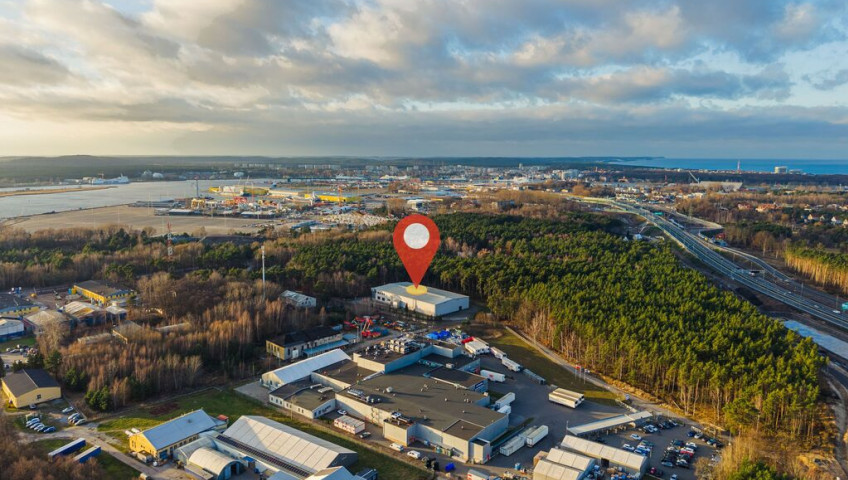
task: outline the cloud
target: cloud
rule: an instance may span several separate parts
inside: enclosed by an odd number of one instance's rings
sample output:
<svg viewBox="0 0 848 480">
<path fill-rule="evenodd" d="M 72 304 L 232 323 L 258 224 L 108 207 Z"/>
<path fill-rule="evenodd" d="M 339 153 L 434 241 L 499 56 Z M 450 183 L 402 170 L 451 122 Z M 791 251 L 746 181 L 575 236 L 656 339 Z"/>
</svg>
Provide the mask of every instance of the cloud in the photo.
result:
<svg viewBox="0 0 848 480">
<path fill-rule="evenodd" d="M 34 85 L 57 84 L 71 76 L 67 68 L 58 61 L 32 49 L 15 45 L 0 44 L 0 84 L 19 85 Z"/>
<path fill-rule="evenodd" d="M 848 69 L 841 69 L 829 75 L 824 76 L 820 76 L 817 80 L 813 80 L 810 75 L 804 78 L 811 83 L 816 89 L 825 91 L 833 89 L 843 85 L 848 84 Z"/>
<path fill-rule="evenodd" d="M 763 122 L 776 130 L 775 120 L 759 108 L 786 115 L 785 124 L 803 128 L 792 107 L 809 107 L 805 121 L 821 126 L 837 125 L 830 117 L 847 103 L 836 101 L 837 110 L 821 110 L 796 87 L 796 79 L 815 78 L 814 87 L 827 90 L 846 82 L 847 65 L 833 65 L 831 76 L 821 77 L 822 68 L 789 58 L 822 45 L 847 45 L 844 19 L 848 6 L 840 1 L 799 2 L 790 0 L 715 0 L 711 2 L 656 0 L 295 0 L 280 2 L 269 0 L 156 0 L 125 9 L 126 1 L 113 6 L 98 0 L 22 0 L 12 18 L 0 19 L 0 64 L 13 67 L 0 70 L 0 114 L 22 124 L 48 121 L 77 123 L 87 129 L 111 129 L 110 123 L 170 125 L 177 131 L 187 131 L 184 141 L 168 137 L 174 148 L 205 149 L 211 135 L 245 148 L 305 146 L 306 138 L 322 147 L 337 144 L 392 150 L 396 138 L 410 134 L 423 149 L 442 150 L 437 141 L 460 150 L 460 131 L 469 148 L 501 141 L 525 144 L 543 132 L 568 136 L 550 126 L 584 132 L 581 138 L 604 138 L 636 125 L 653 125 L 692 141 L 705 131 L 698 119 L 720 117 L 744 130 L 746 122 Z M 297 138 L 267 134 L 281 130 L 299 133 Z M 563 123 L 553 112 L 573 118 L 575 123 Z M 513 123 L 515 134 L 496 129 Z"/>
</svg>

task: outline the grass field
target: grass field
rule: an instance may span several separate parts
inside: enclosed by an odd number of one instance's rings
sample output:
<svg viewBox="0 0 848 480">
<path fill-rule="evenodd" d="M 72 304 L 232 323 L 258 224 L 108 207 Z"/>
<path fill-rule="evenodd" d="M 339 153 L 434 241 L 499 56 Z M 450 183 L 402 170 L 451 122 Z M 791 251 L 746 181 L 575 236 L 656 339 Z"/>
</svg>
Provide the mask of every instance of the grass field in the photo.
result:
<svg viewBox="0 0 848 480">
<path fill-rule="evenodd" d="M 15 348 L 17 344 L 31 346 L 35 345 L 36 341 L 35 337 L 30 336 L 28 337 L 17 338 L 3 342 L 0 342 L 0 352 L 5 352 L 6 348 Z"/>
<path fill-rule="evenodd" d="M 505 329 L 486 328 L 478 331 L 472 330 L 492 345 L 506 352 L 508 356 L 546 379 L 549 384 L 575 391 L 583 392 L 586 399 L 602 404 L 616 406 L 616 394 L 579 378 L 571 372 L 554 363 L 542 354 Z"/>
<path fill-rule="evenodd" d="M 358 452 L 358 462 L 350 468 L 354 473 L 365 467 L 378 469 L 381 478 L 412 480 L 429 477 L 425 470 L 413 467 L 406 463 L 386 455 L 364 448 L 351 436 L 340 433 L 336 435 L 317 429 L 313 425 L 285 415 L 280 411 L 272 409 L 232 391 L 208 390 L 200 393 L 179 398 L 165 403 L 174 404 L 174 408 L 166 413 L 155 415 L 150 412 L 157 405 L 121 412 L 120 418 L 104 421 L 97 428 L 120 440 L 123 450 L 128 448 L 128 437 L 122 432 L 132 428 L 143 430 L 185 413 L 201 408 L 214 417 L 222 414 L 229 417 L 231 425 L 240 415 L 261 415 Z"/>
<path fill-rule="evenodd" d="M 118 480 L 128 480 L 137 478 L 140 473 L 136 470 L 118 460 L 106 452 L 102 452 L 96 459 L 98 463 L 107 474 L 106 478 Z M 69 439 L 55 439 L 50 439 L 40 440 L 32 443 L 32 445 L 37 451 L 39 455 L 44 455 L 57 448 L 68 443 Z"/>
</svg>

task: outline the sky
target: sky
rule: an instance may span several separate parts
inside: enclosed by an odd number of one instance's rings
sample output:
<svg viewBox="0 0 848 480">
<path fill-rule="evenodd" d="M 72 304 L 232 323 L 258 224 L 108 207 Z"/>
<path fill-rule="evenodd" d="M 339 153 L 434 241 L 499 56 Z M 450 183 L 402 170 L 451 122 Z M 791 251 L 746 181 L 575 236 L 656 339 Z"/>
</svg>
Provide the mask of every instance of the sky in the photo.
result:
<svg viewBox="0 0 848 480">
<path fill-rule="evenodd" d="M 530 156 L 637 156 L 765 158 L 848 158 L 848 3 L 843 0 L 797 1 L 763 0 L 0 0 L 0 155 L 217 155 Z"/>
</svg>

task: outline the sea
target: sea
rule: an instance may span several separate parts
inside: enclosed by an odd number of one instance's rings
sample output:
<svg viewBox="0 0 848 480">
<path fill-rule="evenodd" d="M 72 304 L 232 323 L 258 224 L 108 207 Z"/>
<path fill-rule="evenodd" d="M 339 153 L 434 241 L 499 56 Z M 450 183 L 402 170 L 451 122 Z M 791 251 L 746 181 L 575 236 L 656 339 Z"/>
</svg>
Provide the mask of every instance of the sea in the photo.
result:
<svg viewBox="0 0 848 480">
<path fill-rule="evenodd" d="M 104 189 L 84 191 L 73 191 L 61 193 L 0 197 L 0 220 L 29 215 L 130 204 L 139 201 L 163 201 L 191 197 L 197 194 L 210 196 L 209 187 L 216 186 L 244 184 L 254 186 L 270 186 L 271 180 L 258 179 L 256 180 L 202 180 L 147 182 L 132 183 L 124 185 L 111 185 Z M 73 188 L 73 186 L 57 186 L 55 187 L 29 187 L 30 189 Z M 0 191 L 21 190 L 25 187 L 11 187 L 9 188 L 0 188 Z"/>
<path fill-rule="evenodd" d="M 736 170 L 738 165 L 741 171 L 760 172 L 774 172 L 775 166 L 785 166 L 789 170 L 799 170 L 804 173 L 811 174 L 848 174 L 848 159 L 834 160 L 784 159 L 732 159 L 682 158 L 658 158 L 654 159 L 614 161 L 610 163 L 634 166 L 656 167 L 660 168 L 675 169 L 679 168 L 701 170 Z"/>
</svg>

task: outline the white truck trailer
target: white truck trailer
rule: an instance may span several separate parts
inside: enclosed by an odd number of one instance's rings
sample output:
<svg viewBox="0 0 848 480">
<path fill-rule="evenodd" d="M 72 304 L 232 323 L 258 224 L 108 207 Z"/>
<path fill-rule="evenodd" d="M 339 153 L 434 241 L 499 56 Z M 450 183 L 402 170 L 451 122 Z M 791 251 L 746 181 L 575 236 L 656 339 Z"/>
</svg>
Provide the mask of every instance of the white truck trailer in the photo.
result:
<svg viewBox="0 0 848 480">
<path fill-rule="evenodd" d="M 481 370 L 480 375 L 492 381 L 498 382 L 500 383 L 505 382 L 505 378 L 506 378 L 504 374 L 487 370 Z"/>
<path fill-rule="evenodd" d="M 560 388 L 558 388 L 549 394 L 549 401 L 572 408 L 575 408 L 581 404 L 585 399 L 583 394 Z"/>
<path fill-rule="evenodd" d="M 499 453 L 505 456 L 509 456 L 525 446 L 526 438 L 522 436 L 516 436 L 511 439 L 502 445 L 499 449 Z"/>
<path fill-rule="evenodd" d="M 495 347 L 490 347 L 490 351 L 494 357 L 500 360 L 507 357 L 507 354 L 501 350 Z"/>
<path fill-rule="evenodd" d="M 528 447 L 532 447 L 537 444 L 548 435 L 549 430 L 547 425 L 543 425 L 532 431 L 527 437 L 526 440 L 526 444 Z"/>
<path fill-rule="evenodd" d="M 494 404 L 495 408 L 498 409 L 504 406 L 510 405 L 516 398 L 515 392 L 509 392 L 495 401 Z"/>
<path fill-rule="evenodd" d="M 509 359 L 505 357 L 501 359 L 502 366 L 503 365 L 508 369 L 515 372 L 519 372 L 521 371 L 523 367 L 518 363 Z"/>
</svg>

